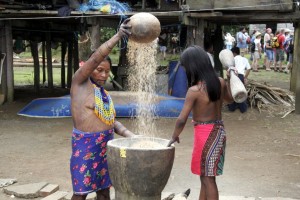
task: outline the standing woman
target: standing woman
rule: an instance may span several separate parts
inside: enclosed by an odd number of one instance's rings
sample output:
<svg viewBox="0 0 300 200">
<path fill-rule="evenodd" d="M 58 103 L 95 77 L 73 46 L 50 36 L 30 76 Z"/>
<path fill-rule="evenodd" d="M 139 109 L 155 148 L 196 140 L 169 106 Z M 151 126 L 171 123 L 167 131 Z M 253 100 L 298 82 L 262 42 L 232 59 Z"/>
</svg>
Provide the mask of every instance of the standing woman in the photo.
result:
<svg viewBox="0 0 300 200">
<path fill-rule="evenodd" d="M 183 108 L 176 122 L 175 128 L 171 139 L 169 145 L 179 141 L 179 137 L 185 125 L 191 111 L 193 115 L 194 133 L 194 145 L 191 164 L 191 172 L 200 176 L 201 186 L 199 200 L 218 200 L 219 198 L 218 189 L 216 183 L 215 177 L 222 174 L 224 161 L 226 136 L 222 119 L 221 111 L 224 100 L 229 103 L 233 101 L 233 99 L 229 88 L 229 84 L 225 82 L 223 78 L 218 78 L 205 51 L 200 46 L 191 46 L 184 51 L 181 56 L 180 62 L 186 71 L 189 87 Z M 230 78 L 228 73 L 227 76 Z"/>
<path fill-rule="evenodd" d="M 260 32 L 256 32 L 255 35 L 254 46 L 255 44 L 253 57 L 252 68 L 253 72 L 258 72 L 258 62 L 261 57 L 261 50 L 262 52 L 261 43 L 261 34 Z"/>
<path fill-rule="evenodd" d="M 114 139 L 114 132 L 121 136 L 128 137 L 135 135 L 119 122 L 115 120 L 115 111 L 113 102 L 109 94 L 103 87 L 109 76 L 111 69 L 111 61 L 108 55 L 116 44 L 124 37 L 128 37 L 131 33 L 130 30 L 131 26 L 127 24 L 130 19 L 126 19 L 121 25 L 119 31 L 111 38 L 99 47 L 91 56 L 75 73 L 72 80 L 71 91 L 71 105 L 73 125 L 72 142 L 72 153 L 70 161 L 70 169 L 73 188 L 73 195 L 71 200 L 85 200 L 89 193 L 96 192 L 97 200 L 110 200 L 110 193 L 111 181 L 109 175 L 107 161 L 107 141 Z"/>
</svg>

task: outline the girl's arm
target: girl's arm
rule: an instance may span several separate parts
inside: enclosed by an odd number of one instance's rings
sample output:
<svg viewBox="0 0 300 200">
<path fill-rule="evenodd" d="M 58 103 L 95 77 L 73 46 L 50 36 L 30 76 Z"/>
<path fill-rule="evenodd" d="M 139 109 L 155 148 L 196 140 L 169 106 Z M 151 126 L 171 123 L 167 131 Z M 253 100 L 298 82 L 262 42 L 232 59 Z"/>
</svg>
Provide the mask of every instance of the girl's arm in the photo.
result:
<svg viewBox="0 0 300 200">
<path fill-rule="evenodd" d="M 234 101 L 234 100 L 231 93 L 230 84 L 230 74 L 228 70 L 227 73 L 227 80 L 226 82 L 223 78 L 219 78 L 221 83 L 222 91 L 224 91 L 224 97 L 223 97 L 225 102 L 228 103 L 233 103 Z"/>
<path fill-rule="evenodd" d="M 168 145 L 169 146 L 175 142 L 176 140 L 179 144 L 179 136 L 181 133 L 185 125 L 191 111 L 193 107 L 195 99 L 192 94 L 196 93 L 190 89 L 192 88 L 190 88 L 187 93 L 183 108 L 178 118 L 177 119 L 175 124 L 175 128 L 173 132 L 172 137 Z"/>
</svg>

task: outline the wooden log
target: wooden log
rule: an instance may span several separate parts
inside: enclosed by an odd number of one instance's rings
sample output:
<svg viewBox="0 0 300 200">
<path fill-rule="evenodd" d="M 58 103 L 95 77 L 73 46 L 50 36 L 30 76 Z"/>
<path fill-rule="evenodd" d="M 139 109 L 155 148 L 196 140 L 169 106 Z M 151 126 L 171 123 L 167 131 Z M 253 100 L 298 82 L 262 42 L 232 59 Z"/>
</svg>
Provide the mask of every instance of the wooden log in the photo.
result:
<svg viewBox="0 0 300 200">
<path fill-rule="evenodd" d="M 74 61 L 73 59 L 74 64 L 73 65 L 74 69 L 74 73 L 78 70 L 79 66 L 79 60 L 78 45 L 78 41 L 76 37 L 73 37 L 73 57 Z M 100 38 L 99 39 L 100 41 Z"/>
<path fill-rule="evenodd" d="M 53 90 L 53 78 L 52 63 L 52 59 L 51 42 L 51 34 L 52 33 L 48 32 L 46 34 L 46 47 L 47 63 L 47 67 L 48 83 L 48 88 L 51 90 Z"/>
<path fill-rule="evenodd" d="M 5 26 L 6 44 L 6 66 L 7 72 L 6 70 L 7 84 L 7 101 L 9 102 L 13 102 L 14 98 L 14 86 L 13 67 L 13 47 L 12 30 L 11 21 L 5 21 Z"/>
<path fill-rule="evenodd" d="M 223 32 L 220 25 L 217 25 L 213 39 L 212 38 L 213 42 L 214 58 L 215 67 L 214 67 L 216 71 L 219 75 L 220 77 L 224 77 L 222 64 L 218 56 L 221 51 L 222 51 L 223 47 L 223 37 L 222 39 Z"/>
<path fill-rule="evenodd" d="M 40 68 L 39 64 L 38 49 L 38 43 L 35 41 L 30 41 L 31 53 L 33 58 L 34 64 L 34 89 L 35 93 L 39 93 L 40 83 Z"/>
<path fill-rule="evenodd" d="M 91 44 L 91 51 L 96 51 L 99 46 L 101 45 L 100 38 L 100 28 L 99 23 L 96 23 L 96 24 L 89 28 Z"/>
<path fill-rule="evenodd" d="M 42 83 L 44 84 L 46 80 L 46 69 L 45 71 L 46 67 L 46 54 L 45 56 L 46 48 L 45 41 L 43 41 L 42 44 L 42 74 L 43 72 L 42 79 Z"/>
<path fill-rule="evenodd" d="M 194 21 L 193 22 L 194 26 L 188 26 L 187 29 L 187 36 L 188 34 L 187 40 L 187 44 L 188 46 L 193 45 L 197 45 L 203 47 L 204 47 L 204 40 L 203 42 L 204 35 L 205 21 L 200 19 L 190 19 Z M 189 23 L 191 23 L 190 21 Z"/>
<path fill-rule="evenodd" d="M 0 85 L 1 85 L 0 90 L 0 99 L 1 97 L 0 105 L 1 105 L 6 101 L 7 95 L 7 85 L 6 68 L 6 62 L 3 62 L 2 69 L 2 75 Z M 0 41 L 2 45 L 0 45 L 0 51 L 2 52 L 6 52 L 6 39 L 5 28 L 0 28 Z M 0 21 L 0 26 L 3 27 L 5 26 L 5 21 Z M 6 55 L 5 56 L 6 58 Z"/>
<path fill-rule="evenodd" d="M 67 76 L 67 87 L 70 88 L 71 88 L 72 77 L 73 73 L 73 66 L 72 68 L 73 64 L 73 41 L 71 38 L 68 42 L 68 61 Z M 72 38 L 73 36 L 74 35 L 70 36 Z"/>
<path fill-rule="evenodd" d="M 67 45 L 66 41 L 63 41 L 61 44 L 61 87 L 64 88 L 65 88 L 66 85 L 65 80 L 65 57 L 66 53 Z"/>
<path fill-rule="evenodd" d="M 186 0 L 186 4 L 189 5 L 192 10 L 202 10 L 206 9 L 219 10 L 252 10 L 254 11 L 259 10 L 282 11 L 292 11 L 293 7 L 293 0 L 283 0 L 279 1 L 269 0 L 251 0 L 253 1 L 245 0 L 209 0 L 204 1 L 194 0 Z"/>
<path fill-rule="evenodd" d="M 296 95 L 295 104 L 295 113 L 300 114 L 300 65 L 300 52 L 299 48 L 300 42 L 300 23 L 298 22 L 299 23 L 295 24 L 294 44 L 293 61 L 293 73 L 297 74 L 296 75 L 295 82 L 296 82 L 295 97 Z M 295 73 L 294 71 L 295 69 Z"/>
</svg>

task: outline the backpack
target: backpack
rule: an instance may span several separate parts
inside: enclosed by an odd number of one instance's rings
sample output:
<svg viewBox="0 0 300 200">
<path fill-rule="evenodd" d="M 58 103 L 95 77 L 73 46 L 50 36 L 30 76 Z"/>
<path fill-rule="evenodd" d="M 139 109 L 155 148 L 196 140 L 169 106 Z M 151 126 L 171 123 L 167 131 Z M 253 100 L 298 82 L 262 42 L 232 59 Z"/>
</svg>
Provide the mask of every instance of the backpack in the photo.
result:
<svg viewBox="0 0 300 200">
<path fill-rule="evenodd" d="M 294 46 L 293 44 L 290 44 L 287 50 L 287 53 L 293 54 L 293 50 Z"/>
<path fill-rule="evenodd" d="M 253 41 L 251 44 L 251 50 L 250 48 L 251 53 L 254 53 L 255 51 L 255 43 Z"/>
<path fill-rule="evenodd" d="M 252 43 L 251 42 L 251 38 L 249 37 L 247 37 L 246 42 L 248 44 Z"/>
<path fill-rule="evenodd" d="M 280 46 L 278 40 L 278 39 L 276 36 L 272 38 L 271 41 L 271 47 L 274 48 L 278 48 Z"/>
</svg>

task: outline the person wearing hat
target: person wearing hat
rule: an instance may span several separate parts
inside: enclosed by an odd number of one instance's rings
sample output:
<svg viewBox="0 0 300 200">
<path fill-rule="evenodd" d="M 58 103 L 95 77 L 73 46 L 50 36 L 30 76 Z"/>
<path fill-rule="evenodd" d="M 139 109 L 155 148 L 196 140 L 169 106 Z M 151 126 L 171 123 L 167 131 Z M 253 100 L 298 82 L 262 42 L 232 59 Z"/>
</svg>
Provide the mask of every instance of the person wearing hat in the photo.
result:
<svg viewBox="0 0 300 200">
<path fill-rule="evenodd" d="M 262 51 L 261 44 L 261 33 L 257 31 L 255 34 L 255 38 L 254 42 L 255 48 L 254 47 L 253 59 L 252 66 L 253 72 L 258 72 L 258 61 L 261 57 L 261 49 Z"/>
</svg>

